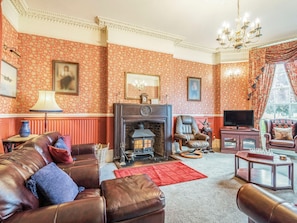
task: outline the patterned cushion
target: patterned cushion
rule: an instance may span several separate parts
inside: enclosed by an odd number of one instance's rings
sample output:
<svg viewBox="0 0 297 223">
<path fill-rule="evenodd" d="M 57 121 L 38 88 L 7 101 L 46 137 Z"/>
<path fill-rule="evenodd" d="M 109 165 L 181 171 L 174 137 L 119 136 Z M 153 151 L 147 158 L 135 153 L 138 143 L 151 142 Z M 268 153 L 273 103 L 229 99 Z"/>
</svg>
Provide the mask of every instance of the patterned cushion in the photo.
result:
<svg viewBox="0 0 297 223">
<path fill-rule="evenodd" d="M 292 128 L 279 128 L 275 127 L 274 130 L 275 135 L 275 139 L 280 140 L 291 140 L 293 139 L 292 132 Z"/>
</svg>

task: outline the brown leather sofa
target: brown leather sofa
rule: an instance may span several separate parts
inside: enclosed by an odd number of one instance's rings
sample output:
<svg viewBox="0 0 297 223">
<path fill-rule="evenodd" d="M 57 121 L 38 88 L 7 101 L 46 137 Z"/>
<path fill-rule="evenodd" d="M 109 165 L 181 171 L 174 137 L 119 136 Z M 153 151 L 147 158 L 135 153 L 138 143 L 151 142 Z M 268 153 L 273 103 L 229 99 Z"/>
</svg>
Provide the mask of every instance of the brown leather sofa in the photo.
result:
<svg viewBox="0 0 297 223">
<path fill-rule="evenodd" d="M 292 150 L 296 152 L 297 152 L 297 120 L 291 119 L 271 119 L 267 120 L 264 120 L 265 125 L 266 129 L 266 133 L 264 135 L 266 142 L 266 148 L 268 149 L 272 148 L 277 149 Z"/>
<path fill-rule="evenodd" d="M 104 193 L 102 192 L 100 184 L 100 168 L 95 155 L 95 144 L 72 145 L 72 155 L 75 162 L 68 164 L 56 164 L 71 177 L 76 184 L 85 188 L 84 190 L 77 195 L 73 201 L 53 205 L 36 198 L 33 194 L 26 186 L 28 179 L 42 168 L 53 162 L 48 146 L 53 145 L 61 135 L 57 132 L 51 132 L 39 136 L 25 143 L 12 152 L 0 155 L 0 221 L 6 223 L 14 223 L 19 222 L 26 223 L 53 222 L 70 223 L 133 222 L 164 222 L 164 212 L 165 200 L 164 195 L 160 189 L 145 175 L 141 175 L 130 177 L 123 179 L 114 179 L 102 182 L 103 185 L 110 185 L 104 188 Z M 115 193 L 115 188 L 127 188 L 126 195 Z M 145 185 L 147 193 L 143 194 L 141 189 L 137 191 L 137 185 L 140 187 Z M 129 199 L 134 189 L 134 196 L 138 199 Z M 113 204 L 117 204 L 117 209 L 115 209 Z"/>
<path fill-rule="evenodd" d="M 260 187 L 251 183 L 247 183 L 242 186 L 239 190 L 237 194 L 237 198 L 236 200 L 238 208 L 244 213 L 248 216 L 248 222 L 251 223 L 293 223 L 297 222 L 297 206 L 294 204 L 286 201 L 274 195 Z"/>
</svg>

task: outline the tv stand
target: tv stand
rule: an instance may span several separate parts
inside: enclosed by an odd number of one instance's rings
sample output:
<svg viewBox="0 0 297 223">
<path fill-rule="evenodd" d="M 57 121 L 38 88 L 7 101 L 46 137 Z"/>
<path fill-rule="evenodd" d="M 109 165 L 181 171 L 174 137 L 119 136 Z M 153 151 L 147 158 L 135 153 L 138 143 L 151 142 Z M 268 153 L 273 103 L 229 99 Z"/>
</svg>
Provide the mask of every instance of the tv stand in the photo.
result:
<svg viewBox="0 0 297 223">
<path fill-rule="evenodd" d="M 260 146 L 260 137 L 259 130 L 251 128 L 238 128 L 238 126 L 236 126 L 236 128 L 225 127 L 220 129 L 221 137 L 221 152 L 231 153 L 235 153 L 239 151 L 246 150 L 248 150 L 252 148 L 259 148 Z"/>
</svg>

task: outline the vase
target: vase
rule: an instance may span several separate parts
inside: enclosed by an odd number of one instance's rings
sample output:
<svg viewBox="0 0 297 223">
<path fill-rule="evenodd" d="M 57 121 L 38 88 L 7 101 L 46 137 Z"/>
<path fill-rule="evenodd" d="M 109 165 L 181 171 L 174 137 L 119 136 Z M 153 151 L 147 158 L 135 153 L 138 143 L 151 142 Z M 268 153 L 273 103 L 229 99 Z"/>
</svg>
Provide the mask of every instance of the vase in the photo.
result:
<svg viewBox="0 0 297 223">
<path fill-rule="evenodd" d="M 30 131 L 29 122 L 28 120 L 23 120 L 21 121 L 22 123 L 19 133 L 19 135 L 22 137 L 28 137 L 30 135 Z"/>
</svg>

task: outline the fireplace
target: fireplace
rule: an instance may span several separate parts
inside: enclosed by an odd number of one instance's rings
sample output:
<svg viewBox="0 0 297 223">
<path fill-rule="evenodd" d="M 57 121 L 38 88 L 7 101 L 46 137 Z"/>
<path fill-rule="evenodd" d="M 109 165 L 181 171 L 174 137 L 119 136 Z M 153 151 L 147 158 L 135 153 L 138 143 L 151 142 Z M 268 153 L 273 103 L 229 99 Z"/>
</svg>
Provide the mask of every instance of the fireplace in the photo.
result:
<svg viewBox="0 0 297 223">
<path fill-rule="evenodd" d="M 114 106 L 114 160 L 120 160 L 122 154 L 120 146 L 121 144 L 125 144 L 125 151 L 133 151 L 134 155 L 145 153 L 149 155 L 162 157 L 166 160 L 171 155 L 172 141 L 172 105 L 144 104 L 135 104 L 115 103 Z M 153 140 L 149 142 L 150 141 L 142 142 L 138 141 L 139 145 L 145 143 L 152 143 L 152 148 L 145 146 L 141 149 L 133 148 L 131 134 L 135 133 L 134 131 L 139 129 L 139 123 L 142 124 L 146 132 L 150 132 L 150 134 L 154 135 Z"/>
<path fill-rule="evenodd" d="M 141 121 L 138 126 L 139 128 L 132 131 L 130 135 L 129 133 L 130 141 L 129 139 L 131 151 L 128 151 L 127 153 L 132 155 L 132 157 L 146 155 L 150 155 L 148 156 L 154 157 L 154 146 L 153 148 L 155 135 L 150 129 L 146 129 L 145 130 L 144 125 Z"/>
</svg>

